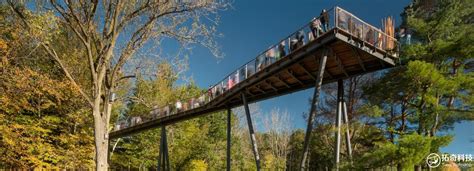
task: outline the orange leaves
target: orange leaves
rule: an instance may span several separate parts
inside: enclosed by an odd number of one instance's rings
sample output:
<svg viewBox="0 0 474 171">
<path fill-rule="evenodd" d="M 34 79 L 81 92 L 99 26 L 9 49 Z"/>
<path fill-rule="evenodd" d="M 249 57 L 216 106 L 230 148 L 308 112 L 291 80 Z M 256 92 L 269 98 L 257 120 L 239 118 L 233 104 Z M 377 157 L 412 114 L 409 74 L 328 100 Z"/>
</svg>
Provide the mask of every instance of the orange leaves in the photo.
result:
<svg viewBox="0 0 474 171">
<path fill-rule="evenodd" d="M 93 146 L 92 131 L 89 126 L 90 122 L 83 113 L 87 112 L 81 104 L 82 100 L 77 91 L 66 81 L 52 79 L 45 74 L 41 74 L 28 68 L 21 68 L 9 66 L 0 76 L 0 155 L 0 164 L 4 164 L 14 166 L 17 168 L 29 168 L 34 167 L 38 168 L 71 167 L 92 163 Z"/>
<path fill-rule="evenodd" d="M 8 50 L 8 46 L 7 42 L 0 38 L 0 57 L 4 57 L 2 56 L 6 55 L 6 53 Z"/>
<path fill-rule="evenodd" d="M 14 68 L 5 71 L 5 72 L 0 78 L 2 82 L 0 86 L 1 93 L 3 92 L 0 96 L 0 100 L 1 104 L 0 109 L 4 109 L 10 113 L 17 113 L 21 111 L 27 112 L 28 111 L 36 113 L 41 113 L 42 110 L 46 110 L 61 104 L 61 102 L 78 95 L 77 91 L 71 88 L 69 82 L 54 80 L 29 69 Z"/>
</svg>

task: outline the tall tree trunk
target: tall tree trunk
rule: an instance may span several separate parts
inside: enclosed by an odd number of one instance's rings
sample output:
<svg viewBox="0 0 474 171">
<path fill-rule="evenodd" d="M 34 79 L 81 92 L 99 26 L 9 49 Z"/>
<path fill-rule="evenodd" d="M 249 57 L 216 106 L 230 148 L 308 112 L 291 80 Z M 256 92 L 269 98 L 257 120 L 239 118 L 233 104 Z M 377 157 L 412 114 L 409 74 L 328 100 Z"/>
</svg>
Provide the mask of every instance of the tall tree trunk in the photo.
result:
<svg viewBox="0 0 474 171">
<path fill-rule="evenodd" d="M 415 165 L 414 168 L 415 171 L 422 171 L 422 166 L 420 165 Z"/>
<path fill-rule="evenodd" d="M 437 127 L 438 129 L 439 119 L 439 111 L 435 111 L 435 120 L 433 126 L 431 127 L 430 136 L 432 137 L 436 135 Z M 436 95 L 437 99 L 436 99 L 437 101 L 435 105 L 436 105 L 436 109 L 437 108 L 440 101 L 439 99 L 441 98 L 437 93 Z"/>
<path fill-rule="evenodd" d="M 393 104 L 391 107 L 390 113 L 390 117 L 388 125 L 391 129 L 392 130 L 389 130 L 390 141 L 391 141 L 393 145 L 395 141 L 394 138 L 395 138 L 394 131 L 393 129 L 395 128 L 394 121 L 395 123 L 394 119 L 395 117 Z"/>
<path fill-rule="evenodd" d="M 100 118 L 95 120 L 95 130 L 94 128 L 95 133 L 94 138 L 95 138 L 96 152 L 96 170 L 99 171 L 103 171 L 107 170 L 108 164 L 108 138 L 106 126 L 105 122 Z"/>
<path fill-rule="evenodd" d="M 424 131 L 425 123 L 425 114 L 422 112 L 424 112 L 425 102 L 424 96 L 427 91 L 428 87 L 426 86 L 425 86 L 422 91 L 421 97 L 421 101 L 419 105 L 417 106 L 417 110 L 419 113 L 419 120 L 418 131 L 417 131 L 419 135 L 422 135 Z"/>
<path fill-rule="evenodd" d="M 96 170 L 99 171 L 106 171 L 108 167 L 108 134 L 106 120 L 106 116 L 103 115 L 100 110 L 100 103 L 101 101 L 100 96 L 96 96 L 94 100 L 93 112 L 94 120 L 94 135 L 95 143 L 96 157 L 95 155 L 96 161 Z"/>
<path fill-rule="evenodd" d="M 457 59 L 455 59 L 453 60 L 452 69 L 452 74 L 453 78 L 457 73 L 457 69 L 458 67 L 457 63 Z M 453 105 L 454 103 L 454 96 L 450 96 L 448 100 L 448 103 L 447 106 L 449 110 Z"/>
<path fill-rule="evenodd" d="M 404 133 L 406 126 L 406 110 L 407 106 L 406 97 L 402 100 L 401 113 L 401 117 L 402 117 L 401 119 L 400 134 L 404 134 Z"/>
</svg>

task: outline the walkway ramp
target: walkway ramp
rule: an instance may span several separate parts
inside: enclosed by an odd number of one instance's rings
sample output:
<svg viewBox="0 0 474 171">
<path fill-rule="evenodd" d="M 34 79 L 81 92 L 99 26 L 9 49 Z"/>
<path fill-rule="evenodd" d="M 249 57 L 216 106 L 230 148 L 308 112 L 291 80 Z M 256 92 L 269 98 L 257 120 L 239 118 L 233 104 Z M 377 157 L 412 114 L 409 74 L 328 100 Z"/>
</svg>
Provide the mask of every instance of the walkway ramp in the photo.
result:
<svg viewBox="0 0 474 171">
<path fill-rule="evenodd" d="M 206 103 L 194 108 L 160 117 L 146 120 L 138 124 L 110 132 L 110 138 L 118 138 L 146 130 L 171 124 L 219 111 L 243 105 L 242 94 L 246 97 L 249 103 L 263 100 L 307 89 L 315 86 L 319 65 L 319 59 L 324 55 L 328 55 L 323 80 L 323 85 L 335 81 L 384 69 L 394 67 L 398 61 L 398 42 L 391 36 L 368 24 L 341 8 L 336 7 L 328 11 L 330 21 L 327 32 L 321 31 L 319 36 L 314 37 L 311 28 L 312 21 L 281 41 L 257 56 L 257 58 L 243 65 L 210 89 L 218 87 L 225 87 L 221 94 L 210 98 L 206 93 Z M 286 55 L 276 60 L 269 60 L 269 50 L 277 50 L 281 42 L 285 42 L 285 51 Z M 302 45 L 291 51 L 288 46 L 293 38 L 304 35 Z M 230 87 L 229 79 L 233 80 L 234 84 Z"/>
</svg>

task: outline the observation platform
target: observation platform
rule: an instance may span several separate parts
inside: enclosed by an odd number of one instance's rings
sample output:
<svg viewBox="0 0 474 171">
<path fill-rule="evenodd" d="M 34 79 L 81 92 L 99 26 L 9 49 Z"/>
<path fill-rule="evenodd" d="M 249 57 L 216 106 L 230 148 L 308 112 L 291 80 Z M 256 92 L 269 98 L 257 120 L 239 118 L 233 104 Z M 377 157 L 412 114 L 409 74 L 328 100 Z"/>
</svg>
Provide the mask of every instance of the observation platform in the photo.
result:
<svg viewBox="0 0 474 171">
<path fill-rule="evenodd" d="M 307 89 L 316 86 L 319 63 L 323 55 L 328 55 L 322 84 L 325 84 L 363 74 L 394 67 L 398 61 L 398 42 L 393 37 L 361 20 L 338 6 L 328 11 L 329 19 L 327 31 L 321 30 L 319 36 L 312 36 L 312 21 L 299 29 L 295 32 L 272 47 L 277 48 L 284 41 L 286 45 L 290 45 L 291 39 L 304 33 L 304 41 L 302 45 L 291 51 L 285 47 L 286 55 L 256 70 L 259 57 L 266 54 L 269 48 L 256 58 L 241 67 L 216 85 L 225 84 L 231 76 L 242 77 L 235 85 L 209 100 L 204 104 L 198 107 L 150 120 L 125 128 L 109 132 L 109 138 L 114 139 L 151 129 L 175 123 L 219 111 L 243 105 L 242 93 L 246 98 L 248 103 L 255 102 Z M 251 73 L 249 68 L 253 68 L 253 75 Z"/>
</svg>

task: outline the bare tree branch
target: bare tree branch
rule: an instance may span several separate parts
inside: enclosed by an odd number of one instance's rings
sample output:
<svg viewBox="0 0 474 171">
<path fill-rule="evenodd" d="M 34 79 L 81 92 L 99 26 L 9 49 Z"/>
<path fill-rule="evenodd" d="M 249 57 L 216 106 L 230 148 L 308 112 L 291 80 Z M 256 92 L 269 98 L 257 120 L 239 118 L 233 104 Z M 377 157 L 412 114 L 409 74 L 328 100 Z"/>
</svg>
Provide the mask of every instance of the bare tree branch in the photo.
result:
<svg viewBox="0 0 474 171">
<path fill-rule="evenodd" d="M 58 56 L 54 49 L 50 48 L 49 45 L 42 43 L 41 44 L 41 45 L 46 51 L 59 65 L 61 69 L 69 80 L 78 90 L 84 98 L 89 104 L 91 106 L 93 106 L 93 104 L 90 97 L 88 96 L 76 82 L 68 70 L 64 65 L 61 60 Z"/>
</svg>

